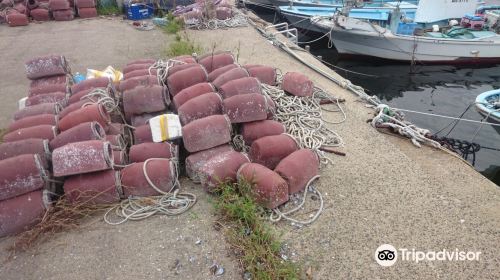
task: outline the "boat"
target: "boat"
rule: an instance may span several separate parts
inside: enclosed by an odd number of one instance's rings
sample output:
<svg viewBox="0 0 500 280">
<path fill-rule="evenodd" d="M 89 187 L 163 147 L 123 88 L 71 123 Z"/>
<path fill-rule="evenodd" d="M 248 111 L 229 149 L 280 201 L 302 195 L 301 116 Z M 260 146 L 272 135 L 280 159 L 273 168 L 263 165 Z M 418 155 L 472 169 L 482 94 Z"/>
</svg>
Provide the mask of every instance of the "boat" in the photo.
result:
<svg viewBox="0 0 500 280">
<path fill-rule="evenodd" d="M 296 6 L 317 7 L 334 7 L 343 6 L 350 1 L 346 0 L 269 0 L 273 6 L 274 5 L 277 8 L 281 6 Z M 375 7 L 379 7 L 389 2 L 396 3 L 400 1 L 388 0 L 384 0 L 362 1 L 359 0 L 355 1 L 354 0 L 350 2 L 355 2 L 355 8 L 363 8 L 371 6 Z M 412 4 L 417 4 L 420 0 L 405 0 Z"/>
<path fill-rule="evenodd" d="M 329 7 L 313 6 L 295 6 L 291 5 L 278 7 L 280 14 L 294 27 L 304 30 L 324 34 L 321 29 L 311 23 L 310 18 L 314 16 L 329 17 L 333 16 L 336 13 L 342 11 L 343 5 L 340 4 Z M 381 6 L 374 6 L 372 5 L 361 8 L 354 8 L 349 10 L 349 17 L 368 20 L 380 24 L 384 24 L 388 21 L 393 10 L 398 9 L 404 14 L 405 18 L 412 19 L 415 15 L 417 8 L 417 6 L 408 2 L 386 2 Z"/>
<path fill-rule="evenodd" d="M 311 23 L 328 35 L 341 56 L 368 56 L 391 60 L 446 64 L 483 63 L 500 62 L 500 36 L 493 31 L 477 30 L 460 26 L 452 26 L 440 27 L 433 24 L 444 19 L 460 18 L 468 9 L 475 11 L 476 6 L 466 2 L 450 2 L 446 0 L 420 0 L 414 22 L 410 20 L 401 18 L 399 9 L 394 10 L 385 26 L 366 20 L 362 20 L 339 14 L 329 18 L 311 17 Z M 432 30 L 425 29 L 428 24 L 433 26 Z M 442 9 L 432 12 L 432 7 Z M 452 3 L 449 9 L 445 8 Z"/>
<path fill-rule="evenodd" d="M 482 93 L 476 97 L 476 108 L 480 114 L 493 120 L 500 123 L 500 89 L 496 89 Z"/>
</svg>

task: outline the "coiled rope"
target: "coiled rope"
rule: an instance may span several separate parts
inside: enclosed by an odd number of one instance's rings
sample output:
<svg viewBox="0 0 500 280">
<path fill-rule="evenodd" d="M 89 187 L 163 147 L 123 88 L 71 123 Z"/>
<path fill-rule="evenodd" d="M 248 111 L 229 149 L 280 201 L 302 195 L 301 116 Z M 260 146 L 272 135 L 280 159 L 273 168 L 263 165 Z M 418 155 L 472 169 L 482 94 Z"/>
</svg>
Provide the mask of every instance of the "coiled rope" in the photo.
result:
<svg viewBox="0 0 500 280">
<path fill-rule="evenodd" d="M 322 108 L 320 104 L 320 100 L 317 96 L 309 97 L 300 97 L 288 95 L 283 90 L 262 83 L 263 93 L 267 95 L 275 102 L 276 108 L 274 118 L 285 126 L 286 132 L 294 137 L 302 148 L 308 148 L 314 150 L 318 155 L 322 164 L 327 164 L 332 162 L 320 148 L 325 147 L 340 147 L 344 145 L 342 138 L 334 131 L 326 126 L 322 113 Z"/>
<path fill-rule="evenodd" d="M 149 67 L 148 70 L 149 74 L 152 75 L 151 72 L 154 69 L 158 70 L 157 71 L 157 76 L 159 84 L 163 86 L 163 87 L 167 87 L 166 82 L 168 75 L 169 69 L 174 66 L 177 65 L 181 64 L 185 64 L 185 62 L 177 60 L 171 59 L 165 60 L 159 59 L 159 60 Z"/>
<path fill-rule="evenodd" d="M 109 209 L 104 216 L 104 221 L 111 225 L 118 225 L 130 220 L 142 220 L 157 214 L 171 216 L 180 215 L 192 208 L 197 200 L 196 194 L 186 192 L 180 193 L 179 189 L 180 185 L 178 178 L 178 169 L 176 160 L 170 161 L 169 159 L 159 158 L 149 158 L 143 164 L 143 173 L 150 187 L 162 195 L 146 197 L 135 197 L 131 196 L 124 200 L 119 204 Z M 147 164 L 154 160 L 162 160 L 172 162 L 174 163 L 174 177 L 175 181 L 171 190 L 167 192 L 162 190 L 152 182 L 147 172 Z M 112 212 L 118 219 L 118 221 L 114 222 L 108 219 Z"/>
<path fill-rule="evenodd" d="M 237 10 L 233 10 L 233 17 L 224 20 L 214 19 L 206 19 L 199 21 L 194 21 L 186 23 L 186 27 L 189 29 L 193 29 L 202 30 L 207 29 L 211 30 L 222 29 L 242 27 L 248 26 L 248 22 L 247 18 L 244 14 Z"/>
<path fill-rule="evenodd" d="M 283 219 L 297 224 L 303 225 L 307 225 L 313 223 L 321 214 L 323 210 L 324 204 L 323 198 L 321 194 L 315 187 L 311 185 L 314 181 L 321 177 L 318 175 L 309 180 L 309 181 L 306 185 L 303 195 L 302 199 L 298 206 L 290 210 L 283 212 L 278 207 L 272 210 L 273 211 L 269 217 L 270 222 L 277 222 Z M 308 191 L 309 192 L 318 196 L 320 202 L 320 206 L 314 215 L 308 220 L 302 221 L 288 216 L 302 209 L 306 201 Z"/>
</svg>

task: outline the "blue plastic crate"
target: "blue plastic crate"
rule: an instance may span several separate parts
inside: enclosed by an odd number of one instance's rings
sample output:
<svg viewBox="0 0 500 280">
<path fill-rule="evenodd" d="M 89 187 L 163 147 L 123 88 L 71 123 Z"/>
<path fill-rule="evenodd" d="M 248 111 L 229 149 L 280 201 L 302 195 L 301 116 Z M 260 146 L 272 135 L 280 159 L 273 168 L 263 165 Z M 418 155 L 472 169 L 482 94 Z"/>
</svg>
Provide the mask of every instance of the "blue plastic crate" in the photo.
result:
<svg viewBox="0 0 500 280">
<path fill-rule="evenodd" d="M 139 3 L 133 3 L 135 4 L 125 5 L 124 7 L 127 13 L 127 18 L 130 20 L 139 20 L 146 19 L 152 17 L 153 13 L 153 4 L 151 3 L 147 4 Z"/>
<path fill-rule="evenodd" d="M 417 28 L 417 23 L 399 23 L 396 33 L 402 35 L 413 35 L 415 28 Z"/>
</svg>

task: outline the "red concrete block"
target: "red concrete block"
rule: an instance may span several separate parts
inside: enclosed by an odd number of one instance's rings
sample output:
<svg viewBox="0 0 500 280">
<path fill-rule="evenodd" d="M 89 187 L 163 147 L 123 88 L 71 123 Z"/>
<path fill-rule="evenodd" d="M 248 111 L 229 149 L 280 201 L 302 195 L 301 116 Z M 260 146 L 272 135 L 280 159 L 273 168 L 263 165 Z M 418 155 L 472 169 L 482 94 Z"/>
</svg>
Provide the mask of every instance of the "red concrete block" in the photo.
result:
<svg viewBox="0 0 500 280">
<path fill-rule="evenodd" d="M 152 159 L 147 162 L 134 163 L 126 167 L 121 171 L 123 192 L 125 197 L 134 196 L 142 197 L 147 196 L 160 195 L 161 193 L 156 190 L 155 187 L 164 192 L 169 192 L 174 188 L 177 177 L 177 172 L 176 167 L 173 162 L 168 159 Z M 150 179 L 155 186 L 151 186 L 146 179 L 146 174 Z"/>
<path fill-rule="evenodd" d="M 226 115 L 214 115 L 193 121 L 182 127 L 183 143 L 187 151 L 191 153 L 212 148 L 229 142 L 231 141 L 231 129 L 232 129 L 230 121 Z"/>
<path fill-rule="evenodd" d="M 256 78 L 262 83 L 269 84 L 267 85 L 275 86 L 277 82 L 277 72 L 276 68 L 268 66 L 258 66 L 256 67 L 251 67 L 248 71 L 249 75 Z"/>
<path fill-rule="evenodd" d="M 35 225 L 40 222 L 45 213 L 45 212 L 48 207 L 48 195 L 41 190 L 25 194 L 6 200 L 0 201 L 0 237 L 3 237 L 16 234 L 30 229 Z"/>
<path fill-rule="evenodd" d="M 267 114 L 268 106 L 267 101 L 264 95 L 253 93 L 255 94 L 250 94 L 236 95 L 232 97 L 223 100 L 223 111 L 229 118 L 232 123 L 240 123 L 249 122 L 267 119 Z"/>
<path fill-rule="evenodd" d="M 50 15 L 48 10 L 43 8 L 37 8 L 30 11 L 30 16 L 36 21 L 50 21 Z"/>
<path fill-rule="evenodd" d="M 178 115 L 180 120 L 183 125 L 185 125 L 195 120 L 214 115 L 218 115 L 222 114 L 222 98 L 216 93 L 212 92 L 210 93 L 206 93 L 197 97 L 191 99 L 186 102 L 180 107 L 178 109 Z"/>
<path fill-rule="evenodd" d="M 68 89 L 68 88 L 67 84 L 63 83 L 59 83 L 61 84 L 53 84 L 35 87 L 30 87 L 28 96 L 31 97 L 36 96 L 42 94 L 47 94 L 56 92 L 60 92 L 67 93 Z"/>
<path fill-rule="evenodd" d="M 30 81 L 30 91 L 34 89 L 40 87 L 44 88 L 43 87 L 51 85 L 59 85 L 61 84 L 68 85 L 70 81 L 67 75 L 63 74 L 64 75 L 59 75 L 47 77 L 36 79 Z"/>
<path fill-rule="evenodd" d="M 176 73 L 183 70 L 193 67 L 198 67 L 198 64 L 196 63 L 188 63 L 184 64 L 178 64 L 173 66 L 169 68 L 168 69 L 167 77 Z"/>
<path fill-rule="evenodd" d="M 208 72 L 211 72 L 216 69 L 223 67 L 227 65 L 232 64 L 235 62 L 234 57 L 230 52 L 224 51 L 225 52 L 220 52 L 212 54 L 207 54 L 199 57 L 198 59 L 198 63 L 202 64 Z"/>
<path fill-rule="evenodd" d="M 273 209 L 283 204 L 288 201 L 288 186 L 286 182 L 280 175 L 264 166 L 256 163 L 245 163 L 239 168 L 237 175 L 238 181 L 242 183 L 246 182 L 251 184 L 257 202 L 269 209 Z"/>
<path fill-rule="evenodd" d="M 133 89 L 136 87 L 141 86 L 148 86 L 159 85 L 159 82 L 157 76 L 149 75 L 145 76 L 134 77 L 126 80 L 121 81 L 119 85 L 119 90 L 122 92 Z"/>
<path fill-rule="evenodd" d="M 216 10 L 216 18 L 220 20 L 223 20 L 228 19 L 232 17 L 232 9 L 227 7 L 217 7 Z"/>
<path fill-rule="evenodd" d="M 277 135 L 267 136 L 260 138 L 254 141 L 251 146 L 249 154 L 252 162 L 258 163 L 263 165 L 271 169 L 274 169 L 282 159 L 299 149 L 299 147 L 295 140 L 290 136 L 286 134 Z"/>
<path fill-rule="evenodd" d="M 44 104 L 40 104 L 23 108 L 23 109 L 19 110 L 14 113 L 13 118 L 14 120 L 18 120 L 22 119 L 26 117 L 34 116 L 42 114 L 53 114 L 57 115 L 60 111 L 61 109 L 61 105 L 57 103 L 42 103 Z"/>
<path fill-rule="evenodd" d="M 134 143 L 137 144 L 152 142 L 153 142 L 152 133 L 149 124 L 145 124 L 147 125 L 143 125 L 136 127 L 136 128 L 133 133 L 134 135 Z"/>
<path fill-rule="evenodd" d="M 75 4 L 77 8 L 81 9 L 82 8 L 95 8 L 96 6 L 95 1 L 93 0 L 75 0 Z"/>
<path fill-rule="evenodd" d="M 95 88 L 106 88 L 110 86 L 111 85 L 111 81 L 109 78 L 105 77 L 101 77 L 99 78 L 87 79 L 71 86 L 71 91 L 72 95 L 76 95 L 75 94 L 84 90 L 87 90 Z"/>
<path fill-rule="evenodd" d="M 95 121 L 99 123 L 102 127 L 106 128 L 110 121 L 110 117 L 106 110 L 102 104 L 92 104 L 94 105 L 89 105 L 74 111 L 70 113 L 60 120 L 58 127 L 60 131 L 64 131 L 69 129 L 81 123 Z"/>
<path fill-rule="evenodd" d="M 155 63 L 153 62 L 146 62 L 144 63 L 138 63 L 128 64 L 128 65 L 124 67 L 122 72 L 124 75 L 129 73 L 133 71 L 139 70 L 148 69 Z"/>
<path fill-rule="evenodd" d="M 68 0 L 49 0 L 49 7 L 51 11 L 66 10 L 70 9 L 70 4 Z"/>
<path fill-rule="evenodd" d="M 155 69 L 150 69 L 146 68 L 144 69 L 140 69 L 129 72 L 126 74 L 124 74 L 124 80 L 130 79 L 131 78 L 143 76 L 150 75 L 156 76 L 157 74 L 157 70 Z"/>
<path fill-rule="evenodd" d="M 40 94 L 33 96 L 30 97 L 26 100 L 25 105 L 27 106 L 31 106 L 44 103 L 59 103 L 63 105 L 66 104 L 67 100 L 67 96 L 65 92 L 51 92 L 53 93 Z"/>
<path fill-rule="evenodd" d="M 10 27 L 25 26 L 29 24 L 29 20 L 27 16 L 27 15 L 15 12 L 14 12 L 7 14 L 6 19 L 6 20 Z"/>
<path fill-rule="evenodd" d="M 302 149 L 292 153 L 280 161 L 280 162 L 276 167 L 274 171 L 280 175 L 287 183 L 289 187 L 289 194 L 293 194 L 302 191 L 304 191 L 307 184 L 311 179 L 319 174 L 319 167 L 320 163 L 317 154 L 313 151 L 309 149 Z"/>
<path fill-rule="evenodd" d="M 189 87 L 202 82 L 207 82 L 208 75 L 207 72 L 203 66 L 198 64 L 196 67 L 191 67 L 187 69 L 179 71 L 175 73 L 170 75 L 167 79 L 167 83 L 170 93 L 172 97 L 179 93 L 182 90 Z"/>
<path fill-rule="evenodd" d="M 56 21 L 70 21 L 74 19 L 74 11 L 71 9 L 67 9 L 69 10 L 56 10 L 52 12 L 53 16 Z"/>
<path fill-rule="evenodd" d="M 166 110 L 168 105 L 170 104 L 170 100 L 165 88 L 156 84 L 151 86 L 138 86 L 135 88 L 130 90 L 124 91 L 122 95 L 124 112 L 126 116 L 137 115 L 144 113 L 148 113 Z"/>
<path fill-rule="evenodd" d="M 249 77 L 248 71 L 243 68 L 234 68 L 218 76 L 213 82 L 214 86 L 218 89 L 219 89 L 226 83 L 230 81 L 246 77 Z"/>
<path fill-rule="evenodd" d="M 48 171 L 43 168 L 42 162 L 38 154 L 25 154 L 5 159 L 0 161 L 0 170 L 2 170 L 0 177 L 0 201 L 11 198 L 46 187 L 47 185 Z"/>
<path fill-rule="evenodd" d="M 151 158 L 162 158 L 169 159 L 178 157 L 178 149 L 177 145 L 166 142 L 160 143 L 145 143 L 133 145 L 130 147 L 129 158 L 130 162 L 143 162 Z"/>
<path fill-rule="evenodd" d="M 87 8 L 81 7 L 80 6 L 77 10 L 78 14 L 80 18 L 91 18 L 96 17 L 98 16 L 96 8 L 92 7 Z"/>
<path fill-rule="evenodd" d="M 232 63 L 234 64 L 229 64 L 225 66 L 218 68 L 210 72 L 208 76 L 208 81 L 213 82 L 217 77 L 226 72 L 235 68 L 237 68 L 240 66 L 237 64 Z"/>
<path fill-rule="evenodd" d="M 60 177 L 106 170 L 111 169 L 113 165 L 113 155 L 110 143 L 98 140 L 89 140 L 91 141 L 86 141 L 71 143 L 65 145 L 54 150 L 52 155 L 53 171 L 54 176 Z"/>
<path fill-rule="evenodd" d="M 8 130 L 10 132 L 23 128 L 34 127 L 32 126 L 43 125 L 48 125 L 57 126 L 58 119 L 57 115 L 51 114 L 40 114 L 42 115 L 33 116 L 24 118 L 13 122 L 9 125 Z"/>
<path fill-rule="evenodd" d="M 219 88 L 219 92 L 224 99 L 237 95 L 242 94 L 251 94 L 253 93 L 262 94 L 260 82 L 256 78 L 252 77 L 245 77 L 238 79 L 229 81 Z"/>
<path fill-rule="evenodd" d="M 51 155 L 49 147 L 49 140 L 44 139 L 29 138 L 31 139 L 18 140 L 20 141 L 6 142 L 0 144 L 0 161 L 5 159 L 27 154 L 37 154 L 40 158 L 41 161 L 44 168 L 48 168 L 48 162 L 51 158 Z"/>
<path fill-rule="evenodd" d="M 26 73 L 28 78 L 32 80 L 46 77 L 64 75 L 68 74 L 68 69 L 67 62 L 64 56 L 50 55 L 51 56 L 39 57 L 32 59 L 25 63 Z"/>
<path fill-rule="evenodd" d="M 188 156 L 185 161 L 186 172 L 189 178 L 196 183 L 200 182 L 199 171 L 210 158 L 216 155 L 231 151 L 233 151 L 232 145 L 222 145 L 213 148 L 194 153 Z"/>
<path fill-rule="evenodd" d="M 314 84 L 308 77 L 300 73 L 294 72 L 289 72 L 284 75 L 282 84 L 281 86 L 283 90 L 293 95 L 302 97 L 307 96 L 312 96 L 314 88 Z"/>
<path fill-rule="evenodd" d="M 66 178 L 63 186 L 65 195 L 69 202 L 74 204 L 78 203 L 87 204 L 108 204 L 115 203 L 120 201 L 120 195 L 117 188 L 121 185 L 120 180 L 120 172 L 113 170 L 107 170 L 98 172 L 76 175 Z"/>
<path fill-rule="evenodd" d="M 204 82 L 205 83 L 199 83 L 184 89 L 178 93 L 173 97 L 173 101 L 174 107 L 178 109 L 180 107 L 186 102 L 191 99 L 206 93 L 213 92 L 215 91 L 215 87 L 212 84 Z"/>
<path fill-rule="evenodd" d="M 50 141 L 49 145 L 52 150 L 56 149 L 70 143 L 80 142 L 84 141 L 93 140 L 102 140 L 106 135 L 103 127 L 99 123 L 95 122 L 84 122 L 62 132 Z"/>
<path fill-rule="evenodd" d="M 275 135 L 279 135 L 286 132 L 284 125 L 282 123 L 272 120 L 263 120 L 259 121 L 244 123 L 242 126 L 241 134 L 246 144 L 250 146 L 254 141 L 260 138 L 267 136 Z"/>
<path fill-rule="evenodd" d="M 23 128 L 10 132 L 4 135 L 3 140 L 5 142 L 11 142 L 25 139 L 34 138 L 45 139 L 50 140 L 54 138 L 57 134 L 57 127 L 50 125 L 38 125 L 30 127 Z"/>
<path fill-rule="evenodd" d="M 218 184 L 227 182 L 232 183 L 236 182 L 237 178 L 237 172 L 240 167 L 245 163 L 251 162 L 250 161 L 247 156 L 241 153 L 234 151 L 227 152 L 215 155 L 208 160 L 201 168 L 199 172 L 199 175 L 202 186 L 204 187 L 206 191 L 210 192 L 215 190 Z"/>
</svg>

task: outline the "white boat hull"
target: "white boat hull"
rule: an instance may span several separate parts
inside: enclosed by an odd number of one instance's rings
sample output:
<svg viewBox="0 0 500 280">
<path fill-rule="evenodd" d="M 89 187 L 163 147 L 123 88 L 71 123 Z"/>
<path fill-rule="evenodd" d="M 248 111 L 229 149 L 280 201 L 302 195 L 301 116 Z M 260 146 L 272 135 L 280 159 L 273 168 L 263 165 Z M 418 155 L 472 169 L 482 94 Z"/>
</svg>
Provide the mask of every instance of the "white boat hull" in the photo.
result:
<svg viewBox="0 0 500 280">
<path fill-rule="evenodd" d="M 482 40 L 466 40 L 446 39 L 417 36 L 394 35 L 389 31 L 384 32 L 385 29 L 363 25 L 363 29 L 346 29 L 337 25 L 332 25 L 332 21 L 320 21 L 315 24 L 321 27 L 324 33 L 330 32 L 330 36 L 336 48 L 341 55 L 354 55 L 371 56 L 386 59 L 404 61 L 414 61 L 440 63 L 453 62 L 460 63 L 473 62 L 489 62 L 500 61 L 500 41 L 498 36 L 490 39 L 486 38 Z"/>
</svg>

